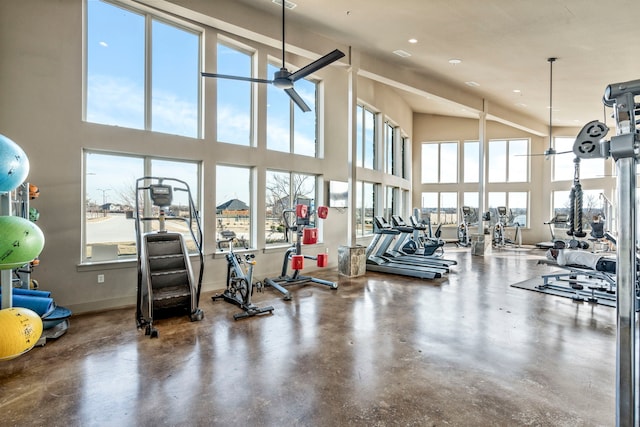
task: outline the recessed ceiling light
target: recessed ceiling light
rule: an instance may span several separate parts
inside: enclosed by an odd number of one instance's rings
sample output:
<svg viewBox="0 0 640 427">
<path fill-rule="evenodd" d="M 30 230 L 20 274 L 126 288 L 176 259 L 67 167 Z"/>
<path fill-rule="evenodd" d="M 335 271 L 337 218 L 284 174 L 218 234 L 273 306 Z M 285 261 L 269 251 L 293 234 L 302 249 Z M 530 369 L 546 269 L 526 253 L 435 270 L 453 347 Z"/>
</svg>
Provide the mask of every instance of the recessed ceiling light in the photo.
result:
<svg viewBox="0 0 640 427">
<path fill-rule="evenodd" d="M 393 51 L 393 53 L 399 56 L 404 58 L 409 57 L 412 55 L 408 52 L 398 49 L 400 50 L 397 50 Z"/>
<path fill-rule="evenodd" d="M 288 9 L 294 9 L 297 5 L 297 4 L 287 0 L 284 0 L 285 2 L 285 7 Z M 273 0 L 271 1 L 276 4 L 281 6 L 283 0 Z"/>
<path fill-rule="evenodd" d="M 463 61 L 460 59 L 452 58 L 451 60 L 450 58 L 448 62 L 453 65 L 456 65 L 461 63 Z"/>
<path fill-rule="evenodd" d="M 479 87 L 480 85 L 480 84 L 474 81 L 469 81 L 465 82 L 465 84 L 471 87 Z"/>
<path fill-rule="evenodd" d="M 414 38 L 412 38 L 408 40 L 408 42 L 414 44 L 418 42 L 418 40 Z"/>
<path fill-rule="evenodd" d="M 516 93 L 521 93 L 521 90 L 519 89 L 513 89 L 513 92 Z"/>
</svg>

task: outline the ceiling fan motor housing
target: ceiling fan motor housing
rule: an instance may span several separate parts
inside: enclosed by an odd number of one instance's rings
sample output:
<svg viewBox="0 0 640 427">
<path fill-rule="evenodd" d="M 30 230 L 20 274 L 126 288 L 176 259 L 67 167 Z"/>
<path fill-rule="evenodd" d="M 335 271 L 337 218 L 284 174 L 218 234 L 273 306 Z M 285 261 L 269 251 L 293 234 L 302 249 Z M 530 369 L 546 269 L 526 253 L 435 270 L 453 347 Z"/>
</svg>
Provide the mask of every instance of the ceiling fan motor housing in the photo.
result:
<svg viewBox="0 0 640 427">
<path fill-rule="evenodd" d="M 293 87 L 293 82 L 290 78 L 291 73 L 285 68 L 282 68 L 274 73 L 273 85 L 280 89 L 289 89 Z"/>
</svg>

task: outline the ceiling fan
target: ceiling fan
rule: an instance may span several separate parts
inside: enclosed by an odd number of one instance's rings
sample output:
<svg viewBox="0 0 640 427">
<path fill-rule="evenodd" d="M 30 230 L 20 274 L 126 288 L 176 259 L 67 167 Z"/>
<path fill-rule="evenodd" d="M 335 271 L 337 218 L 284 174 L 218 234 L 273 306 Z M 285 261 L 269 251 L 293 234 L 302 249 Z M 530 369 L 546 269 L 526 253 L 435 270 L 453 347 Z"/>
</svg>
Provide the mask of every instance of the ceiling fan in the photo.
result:
<svg viewBox="0 0 640 427">
<path fill-rule="evenodd" d="M 552 88 L 553 78 L 553 63 L 558 59 L 554 57 L 551 57 L 547 59 L 550 65 L 550 73 L 549 96 L 549 145 L 547 149 L 542 153 L 534 154 L 530 154 L 530 156 L 545 156 L 545 159 L 549 159 L 551 156 L 555 155 L 572 153 L 572 150 L 568 151 L 557 152 L 553 146 L 553 138 L 552 115 L 552 98 L 553 92 Z"/>
<path fill-rule="evenodd" d="M 238 80 L 259 83 L 267 83 L 272 84 L 277 88 L 283 89 L 301 110 L 305 112 L 311 111 L 310 107 L 306 104 L 300 95 L 294 90 L 294 82 L 303 78 L 319 70 L 345 56 L 343 52 L 337 49 L 296 71 L 292 73 L 286 68 L 285 61 L 285 7 L 286 1 L 282 0 L 282 66 L 279 70 L 275 72 L 272 80 L 237 76 L 203 72 L 200 74 L 205 77 L 209 77 Z"/>
</svg>

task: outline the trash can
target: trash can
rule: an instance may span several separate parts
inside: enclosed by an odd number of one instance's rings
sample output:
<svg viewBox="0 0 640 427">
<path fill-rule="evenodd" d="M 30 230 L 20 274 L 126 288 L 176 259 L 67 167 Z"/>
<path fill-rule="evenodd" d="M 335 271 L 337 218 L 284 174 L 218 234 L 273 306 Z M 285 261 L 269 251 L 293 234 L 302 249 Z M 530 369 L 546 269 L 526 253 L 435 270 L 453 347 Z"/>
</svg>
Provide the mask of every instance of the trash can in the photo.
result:
<svg viewBox="0 0 640 427">
<path fill-rule="evenodd" d="M 471 249 L 472 255 L 484 256 L 486 250 L 488 250 L 488 245 L 490 242 L 490 235 L 486 239 L 484 234 L 471 234 Z"/>
</svg>

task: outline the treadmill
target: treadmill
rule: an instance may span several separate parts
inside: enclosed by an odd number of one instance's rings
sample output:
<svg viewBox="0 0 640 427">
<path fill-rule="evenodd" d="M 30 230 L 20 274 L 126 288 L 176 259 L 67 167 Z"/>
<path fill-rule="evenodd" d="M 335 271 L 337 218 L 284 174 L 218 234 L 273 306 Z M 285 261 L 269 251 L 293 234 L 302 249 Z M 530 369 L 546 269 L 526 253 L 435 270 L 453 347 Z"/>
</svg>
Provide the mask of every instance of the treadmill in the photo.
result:
<svg viewBox="0 0 640 427">
<path fill-rule="evenodd" d="M 384 249 L 389 246 L 390 242 L 401 233 L 397 230 L 393 229 L 386 221 L 380 222 L 376 216 L 374 219 L 374 230 L 375 236 L 367 248 L 366 253 L 366 269 L 370 271 L 375 271 L 427 279 L 440 278 L 449 271 L 445 268 L 441 268 L 433 266 L 421 265 L 413 263 L 401 262 L 384 254 Z M 382 239 L 383 243 L 379 244 Z"/>
<path fill-rule="evenodd" d="M 421 229 L 406 224 L 400 216 L 393 215 L 392 220 L 394 225 L 389 224 L 384 217 L 375 217 L 374 222 L 378 227 L 395 229 L 401 233 L 395 245 L 391 248 L 391 244 L 393 243 L 393 239 L 385 239 L 382 244 L 384 254 L 396 261 L 420 265 L 431 266 L 445 269 L 449 272 L 449 267 L 457 264 L 457 261 L 443 258 L 437 256 L 423 255 L 418 253 L 414 254 L 405 253 L 401 248 L 415 231 L 419 231 Z"/>
</svg>

